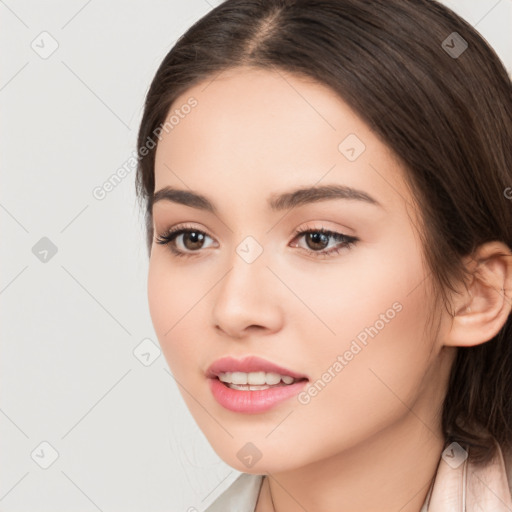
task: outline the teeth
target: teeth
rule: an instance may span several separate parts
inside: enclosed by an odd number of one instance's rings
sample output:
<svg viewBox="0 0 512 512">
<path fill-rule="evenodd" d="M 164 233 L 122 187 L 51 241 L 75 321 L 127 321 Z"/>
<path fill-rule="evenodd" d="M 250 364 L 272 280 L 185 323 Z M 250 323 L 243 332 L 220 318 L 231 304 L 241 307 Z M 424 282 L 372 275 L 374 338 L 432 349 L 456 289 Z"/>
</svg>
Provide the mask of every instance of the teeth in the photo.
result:
<svg viewBox="0 0 512 512">
<path fill-rule="evenodd" d="M 240 372 L 234 372 L 231 374 L 231 378 L 230 382 L 234 384 L 241 385 L 247 384 L 248 382 L 248 376 L 246 373 Z"/>
<path fill-rule="evenodd" d="M 266 383 L 265 372 L 251 372 L 245 375 L 247 375 L 247 383 L 251 385 L 265 385 Z"/>
<path fill-rule="evenodd" d="M 260 386 L 244 385 L 228 384 L 229 387 L 233 389 L 240 390 L 248 391 L 249 390 L 253 391 L 258 390 L 262 390 L 270 388 L 270 386 L 266 385 Z"/>
<path fill-rule="evenodd" d="M 290 378 L 286 376 L 283 377 L 280 375 L 276 373 L 266 373 L 265 376 L 265 383 L 269 385 L 274 385 L 279 383 L 282 378 Z"/>
<path fill-rule="evenodd" d="M 244 386 L 239 389 L 251 389 L 251 386 L 270 386 L 279 384 L 281 381 L 285 384 L 291 384 L 296 380 L 291 376 L 276 374 L 278 373 L 259 371 L 261 372 L 251 372 L 247 373 L 243 372 L 231 372 L 219 373 L 218 377 L 220 381 L 238 386 Z M 262 388 L 258 387 L 254 389 L 266 389 L 266 387 Z M 237 389 L 234 385 L 233 388 Z"/>
</svg>

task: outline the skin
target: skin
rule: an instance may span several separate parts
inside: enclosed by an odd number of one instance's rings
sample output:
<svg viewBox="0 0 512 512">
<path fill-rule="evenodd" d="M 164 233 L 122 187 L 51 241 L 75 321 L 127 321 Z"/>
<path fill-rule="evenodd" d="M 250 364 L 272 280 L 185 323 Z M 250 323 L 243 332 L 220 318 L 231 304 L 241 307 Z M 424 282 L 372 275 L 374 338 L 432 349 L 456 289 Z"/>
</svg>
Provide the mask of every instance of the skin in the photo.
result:
<svg viewBox="0 0 512 512">
<path fill-rule="evenodd" d="M 494 308 L 493 322 L 474 318 L 441 316 L 438 335 L 430 328 L 428 310 L 434 298 L 417 231 L 418 213 L 404 179 L 406 171 L 383 143 L 343 101 L 325 86 L 281 71 L 234 68 L 193 87 L 174 102 L 172 111 L 193 96 L 199 104 L 159 141 L 156 154 L 155 191 L 170 186 L 205 194 L 216 206 L 216 214 L 162 199 L 153 206 L 155 236 L 184 224 L 207 234 L 203 247 L 185 234 L 175 239 L 175 246 L 190 256 L 177 258 L 168 246 L 153 243 L 149 265 L 148 294 L 151 317 L 163 351 L 188 408 L 218 455 L 229 465 L 244 473 L 267 474 L 257 505 L 257 512 L 272 511 L 270 488 L 276 511 L 418 512 L 425 499 L 444 445 L 440 422 L 440 412 L 456 347 L 472 332 L 471 344 L 481 343 L 502 325 L 511 306 L 495 297 L 478 302 L 480 308 Z M 205 373 L 209 365 L 219 357 L 257 355 L 308 376 L 313 383 L 351 346 L 352 341 L 398 301 L 402 310 L 305 406 L 292 397 L 270 411 L 256 414 L 235 413 L 222 408 L 211 395 Z M 355 187 L 374 197 L 383 207 L 354 200 L 330 199 L 279 212 L 270 211 L 266 201 L 268 196 L 300 187 L 335 183 Z M 314 253 L 337 246 L 332 237 L 323 246 L 294 235 L 296 229 L 323 229 L 358 237 L 356 244 L 322 259 Z M 356 134 L 367 148 L 353 163 L 339 151 L 338 146 L 350 134 Z M 261 245 L 263 253 L 250 265 L 236 253 L 236 247 L 249 235 Z M 250 441 L 263 455 L 250 469 L 236 455 Z M 493 286 L 510 285 L 510 264 L 492 266 Z M 464 313 L 469 295 L 461 293 L 457 307 Z"/>
</svg>

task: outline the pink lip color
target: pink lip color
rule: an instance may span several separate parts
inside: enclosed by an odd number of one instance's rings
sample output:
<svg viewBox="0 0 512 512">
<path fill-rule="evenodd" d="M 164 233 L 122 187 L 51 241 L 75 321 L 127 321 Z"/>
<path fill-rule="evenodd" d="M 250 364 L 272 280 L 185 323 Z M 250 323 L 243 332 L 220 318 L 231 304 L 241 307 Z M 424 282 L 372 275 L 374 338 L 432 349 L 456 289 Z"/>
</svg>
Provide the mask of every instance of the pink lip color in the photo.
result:
<svg viewBox="0 0 512 512">
<path fill-rule="evenodd" d="M 273 372 L 282 375 L 287 375 L 297 379 L 307 378 L 305 375 L 294 372 L 286 368 L 277 365 L 267 360 L 254 356 L 249 356 L 242 359 L 237 359 L 230 357 L 226 357 L 216 360 L 208 369 L 206 373 L 208 377 L 216 377 L 220 373 L 233 372 L 237 371 L 247 373 L 260 371 L 264 371 L 267 373 Z"/>
<path fill-rule="evenodd" d="M 234 412 L 247 413 L 258 413 L 266 411 L 274 407 L 281 402 L 299 393 L 307 382 L 307 377 L 255 356 L 251 356 L 240 360 L 229 357 L 219 359 L 212 364 L 207 371 L 211 391 L 214 397 L 221 406 Z M 256 391 L 231 389 L 217 378 L 218 373 L 235 372 L 235 371 L 246 372 L 264 371 L 268 373 L 272 372 L 290 376 L 296 379 L 305 379 L 288 385 L 282 385 Z"/>
<path fill-rule="evenodd" d="M 209 381 L 211 392 L 219 404 L 225 408 L 234 412 L 245 413 L 257 413 L 264 412 L 274 407 L 281 402 L 297 394 L 306 384 L 307 380 L 300 381 L 287 385 L 279 386 L 257 391 L 246 391 L 231 389 L 224 384 L 217 378 L 210 378 Z"/>
</svg>

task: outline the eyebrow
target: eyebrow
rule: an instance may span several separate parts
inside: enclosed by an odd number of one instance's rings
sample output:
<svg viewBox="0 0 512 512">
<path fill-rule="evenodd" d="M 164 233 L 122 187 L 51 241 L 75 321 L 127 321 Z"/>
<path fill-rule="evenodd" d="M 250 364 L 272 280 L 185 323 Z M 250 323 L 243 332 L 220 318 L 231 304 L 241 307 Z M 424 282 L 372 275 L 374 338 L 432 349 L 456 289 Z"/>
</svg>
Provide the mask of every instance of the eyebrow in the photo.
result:
<svg viewBox="0 0 512 512">
<path fill-rule="evenodd" d="M 329 185 L 309 187 L 296 189 L 289 192 L 277 194 L 273 194 L 268 198 L 267 202 L 271 210 L 276 211 L 285 210 L 307 204 L 328 200 L 340 199 L 361 201 L 362 202 L 383 208 L 382 204 L 370 195 L 363 191 L 343 185 L 335 184 L 329 184 Z M 204 195 L 188 190 L 178 189 L 168 186 L 159 190 L 153 194 L 150 204 L 150 209 L 157 202 L 164 200 L 207 211 L 216 214 L 217 210 L 214 204 Z"/>
</svg>

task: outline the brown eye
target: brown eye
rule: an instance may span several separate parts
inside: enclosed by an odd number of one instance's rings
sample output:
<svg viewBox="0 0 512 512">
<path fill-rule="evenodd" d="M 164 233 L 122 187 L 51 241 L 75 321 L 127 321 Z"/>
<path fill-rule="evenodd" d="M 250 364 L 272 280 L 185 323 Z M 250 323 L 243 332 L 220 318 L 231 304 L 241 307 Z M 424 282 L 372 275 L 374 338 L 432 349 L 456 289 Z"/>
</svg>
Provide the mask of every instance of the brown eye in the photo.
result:
<svg viewBox="0 0 512 512">
<path fill-rule="evenodd" d="M 204 233 L 197 231 L 188 231 L 182 234 L 183 237 L 182 242 L 185 248 L 192 251 L 202 248 L 202 246 L 204 243 L 205 236 Z M 186 242 L 190 240 L 190 244 Z"/>
<path fill-rule="evenodd" d="M 321 228 L 322 229 L 297 231 L 296 234 L 296 239 L 304 238 L 306 247 L 300 247 L 303 249 L 315 256 L 322 257 L 328 257 L 332 255 L 338 254 L 341 250 L 350 248 L 353 245 L 359 240 L 358 238 L 331 231 Z M 329 246 L 331 240 L 337 242 L 329 249 L 325 249 Z"/>
<path fill-rule="evenodd" d="M 308 232 L 305 237 L 306 242 L 309 248 L 313 250 L 323 250 L 328 245 L 329 241 L 329 236 L 323 233 L 319 232 Z"/>
<path fill-rule="evenodd" d="M 168 246 L 172 253 L 178 256 L 195 256 L 194 252 L 200 254 L 200 249 L 204 249 L 207 237 L 212 240 L 210 236 L 199 230 L 191 228 L 186 228 L 182 227 L 173 229 L 166 233 L 158 236 L 155 243 Z"/>
</svg>

